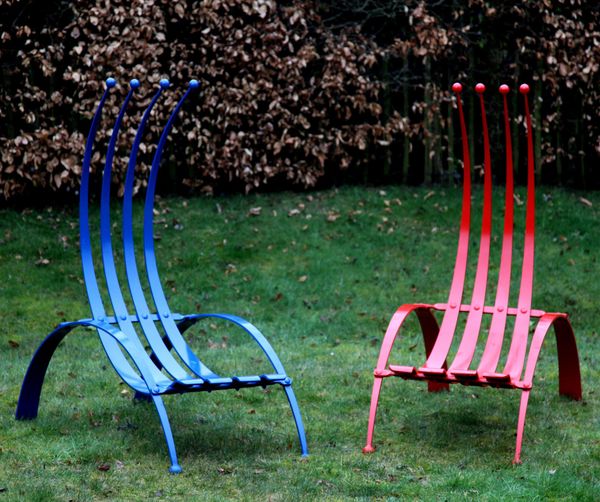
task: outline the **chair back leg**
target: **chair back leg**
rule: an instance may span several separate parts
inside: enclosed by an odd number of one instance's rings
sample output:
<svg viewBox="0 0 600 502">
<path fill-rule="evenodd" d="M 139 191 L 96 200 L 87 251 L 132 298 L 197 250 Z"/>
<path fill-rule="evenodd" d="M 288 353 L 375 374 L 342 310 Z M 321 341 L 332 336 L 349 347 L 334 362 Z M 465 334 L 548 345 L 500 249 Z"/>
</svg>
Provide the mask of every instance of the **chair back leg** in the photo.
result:
<svg viewBox="0 0 600 502">
<path fill-rule="evenodd" d="M 554 323 L 557 345 L 559 373 L 559 394 L 577 400 L 582 400 L 582 391 L 579 360 L 575 337 L 571 324 L 567 318 L 559 318 Z"/>
<path fill-rule="evenodd" d="M 33 419 L 37 417 L 42 387 L 48 366 L 53 355 L 59 344 L 75 326 L 60 326 L 47 336 L 37 349 L 30 363 L 22 384 L 15 415 L 16 419 L 21 420 Z"/>
</svg>

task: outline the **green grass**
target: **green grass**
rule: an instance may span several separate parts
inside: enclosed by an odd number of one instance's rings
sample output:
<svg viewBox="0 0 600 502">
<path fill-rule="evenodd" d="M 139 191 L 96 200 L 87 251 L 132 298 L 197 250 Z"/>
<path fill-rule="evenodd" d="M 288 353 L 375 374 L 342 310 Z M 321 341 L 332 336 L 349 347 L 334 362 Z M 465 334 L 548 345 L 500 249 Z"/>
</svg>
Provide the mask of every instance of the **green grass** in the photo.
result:
<svg viewBox="0 0 600 502">
<path fill-rule="evenodd" d="M 240 314 L 258 326 L 271 342 L 292 378 L 305 420 L 311 456 L 301 459 L 289 408 L 280 388 L 166 397 L 183 471 L 179 476 L 168 475 L 168 458 L 157 416 L 150 405 L 132 402 L 130 390 L 115 376 L 93 331 L 81 330 L 67 337 L 50 364 L 37 420 L 17 423 L 13 417 L 20 384 L 30 358 L 42 338 L 59 322 L 89 316 L 79 265 L 76 209 L 0 212 L 0 369 L 0 500 L 224 500 L 366 499 L 597 500 L 600 490 L 600 428 L 598 383 L 600 355 L 600 194 L 539 189 L 534 307 L 571 312 L 580 351 L 585 401 L 576 403 L 557 396 L 556 348 L 552 338 L 543 349 L 528 413 L 522 465 L 512 466 L 519 392 L 454 386 L 450 393 L 428 394 L 423 383 L 385 380 L 375 434 L 376 454 L 363 455 L 373 370 L 387 322 L 399 304 L 414 302 L 444 302 L 449 288 L 456 245 L 460 203 L 460 190 L 391 187 L 382 189 L 347 188 L 328 192 L 160 200 L 157 224 L 159 265 L 172 308 L 182 313 L 218 311 Z M 221 323 L 208 322 L 190 331 L 189 340 L 210 366 L 224 373 L 269 370 L 256 347 Z M 411 320 L 397 341 L 392 358 L 397 364 L 420 364 L 424 356 L 416 321 Z M 495 192 L 495 236 L 490 285 L 497 279 L 503 192 Z M 516 249 L 521 249 L 523 206 L 518 206 Z M 513 305 L 516 301 L 519 273 L 514 274 Z M 254 207 L 262 207 L 259 216 L 248 215 Z M 517 251 L 514 271 L 521 267 Z M 582 195 L 594 205 L 581 204 Z"/>
</svg>

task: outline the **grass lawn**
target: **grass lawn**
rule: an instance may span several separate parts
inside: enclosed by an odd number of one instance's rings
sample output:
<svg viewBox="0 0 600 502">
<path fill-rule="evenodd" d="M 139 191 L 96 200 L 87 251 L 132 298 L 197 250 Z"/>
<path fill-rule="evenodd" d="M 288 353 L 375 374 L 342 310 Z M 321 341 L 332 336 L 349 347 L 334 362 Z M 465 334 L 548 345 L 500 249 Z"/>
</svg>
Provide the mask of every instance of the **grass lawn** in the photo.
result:
<svg viewBox="0 0 600 502">
<path fill-rule="evenodd" d="M 165 397 L 184 473 L 169 475 L 167 451 L 154 407 L 132 401 L 132 393 L 114 374 L 93 331 L 79 330 L 68 336 L 52 359 L 37 420 L 17 423 L 13 417 L 21 381 L 34 349 L 57 322 L 90 316 L 79 265 L 76 208 L 0 212 L 0 500 L 272 500 L 421 499 L 444 500 L 598 500 L 600 496 L 600 425 L 598 379 L 600 372 L 600 194 L 540 188 L 538 194 L 536 276 L 533 306 L 549 311 L 566 310 L 571 314 L 580 351 L 584 392 L 583 403 L 558 397 L 556 347 L 552 335 L 543 349 L 527 417 L 522 466 L 512 466 L 519 392 L 454 386 L 450 393 L 428 394 L 424 383 L 385 380 L 375 432 L 376 454 L 363 456 L 373 370 L 388 320 L 401 303 L 446 301 L 456 248 L 461 192 L 453 188 L 347 188 L 325 192 L 161 200 L 156 218 L 159 266 L 174 312 L 233 312 L 253 322 L 268 337 L 292 378 L 305 422 L 311 456 L 301 460 L 295 430 L 283 391 L 277 387 Z M 210 367 L 224 373 L 268 371 L 259 350 L 235 330 L 213 321 L 193 327 L 188 338 Z M 397 364 L 421 364 L 424 352 L 415 320 L 411 320 L 397 341 L 391 360 Z M 503 192 L 496 191 L 491 285 L 497 280 Z M 516 260 L 511 304 L 516 304 L 524 207 L 517 206 Z M 481 190 L 476 188 L 474 234 L 478 233 Z M 135 213 L 141 223 L 141 203 Z M 486 297 L 493 304 L 494 289 Z"/>
</svg>

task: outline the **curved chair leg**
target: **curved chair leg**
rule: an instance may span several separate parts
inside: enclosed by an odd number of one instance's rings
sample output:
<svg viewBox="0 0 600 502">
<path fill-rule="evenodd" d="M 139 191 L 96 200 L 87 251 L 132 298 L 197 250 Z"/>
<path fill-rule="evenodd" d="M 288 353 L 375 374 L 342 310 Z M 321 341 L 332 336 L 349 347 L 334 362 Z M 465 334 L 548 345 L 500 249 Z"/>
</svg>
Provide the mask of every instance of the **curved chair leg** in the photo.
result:
<svg viewBox="0 0 600 502">
<path fill-rule="evenodd" d="M 154 403 L 159 416 L 167 446 L 171 462 L 171 465 L 169 469 L 171 473 L 177 474 L 181 472 L 182 470 L 178 462 L 174 440 L 168 416 L 162 398 L 159 396 L 152 395 L 152 400 Z"/>
<path fill-rule="evenodd" d="M 373 446 L 373 436 L 376 416 L 378 405 L 379 396 L 381 388 L 383 382 L 383 378 L 376 376 L 374 380 L 370 407 L 368 427 L 366 444 L 362 451 L 365 453 L 371 453 L 375 451 L 375 448 Z"/>
<path fill-rule="evenodd" d="M 36 351 L 33 356 L 23 381 L 15 414 L 16 419 L 21 420 L 33 419 L 37 417 L 41 392 L 47 369 L 50 361 L 57 347 L 69 332 L 73 330 L 76 326 L 59 326 L 45 338 Z"/>
<path fill-rule="evenodd" d="M 304 427 L 299 407 L 294 393 L 290 383 L 283 386 L 285 392 L 291 409 L 296 426 L 301 449 L 302 456 L 304 457 L 308 456 L 308 451 L 307 444 Z"/>
<path fill-rule="evenodd" d="M 513 460 L 513 464 L 520 464 L 521 462 L 520 456 L 521 450 L 524 431 L 525 421 L 529 396 L 530 392 L 530 389 L 526 389 L 522 391 L 518 420 L 517 433 L 515 455 Z"/>
<path fill-rule="evenodd" d="M 372 453 L 375 449 L 372 444 L 379 397 L 382 385 L 383 375 L 378 373 L 385 371 L 392 348 L 397 335 L 405 319 L 412 311 L 416 311 L 423 334 L 426 352 L 427 357 L 436 340 L 439 330 L 437 322 L 428 305 L 402 305 L 394 314 L 386 330 L 380 351 L 375 372 L 369 416 L 366 446 L 362 449 L 363 453 Z M 433 382 L 428 382 L 428 390 L 433 392 L 450 389 L 448 384 Z"/>
<path fill-rule="evenodd" d="M 144 389 L 155 389 L 159 388 L 149 367 L 140 358 L 137 349 L 126 336 L 118 329 L 100 320 L 85 319 L 61 324 L 44 339 L 34 354 L 24 378 L 20 393 L 15 416 L 17 420 L 32 419 L 37 416 L 41 391 L 49 363 L 56 349 L 61 342 L 74 328 L 84 326 L 93 327 L 113 339 L 130 358 L 139 372 L 142 378 L 130 372 L 132 368 L 116 367 L 113 360 L 114 368 L 124 381 L 137 390 Z"/>
<path fill-rule="evenodd" d="M 575 400 L 582 400 L 582 391 L 579 358 L 574 333 L 571 324 L 567 318 L 562 317 L 557 319 L 554 323 L 557 345 L 559 373 L 559 393 Z"/>
<path fill-rule="evenodd" d="M 521 462 L 520 456 L 525 424 L 525 419 L 530 390 L 532 385 L 536 366 L 542 346 L 549 328 L 554 325 L 557 342 L 557 347 L 559 363 L 559 393 L 580 401 L 582 395 L 579 362 L 574 334 L 570 323 L 566 317 L 554 314 L 545 314 L 539 321 L 533 336 L 529 351 L 523 384 L 528 387 L 523 390 L 518 419 L 516 449 L 513 463 L 517 464 Z"/>
</svg>

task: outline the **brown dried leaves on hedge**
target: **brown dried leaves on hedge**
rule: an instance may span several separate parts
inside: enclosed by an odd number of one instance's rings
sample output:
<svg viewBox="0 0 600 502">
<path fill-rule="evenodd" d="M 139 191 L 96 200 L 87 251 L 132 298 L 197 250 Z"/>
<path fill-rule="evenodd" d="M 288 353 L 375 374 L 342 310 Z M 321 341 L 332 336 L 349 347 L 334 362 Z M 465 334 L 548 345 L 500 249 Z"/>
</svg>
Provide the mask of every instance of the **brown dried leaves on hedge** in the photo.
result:
<svg viewBox="0 0 600 502">
<path fill-rule="evenodd" d="M 154 140 L 189 77 L 201 79 L 203 89 L 177 123 L 168 152 L 181 166 L 184 183 L 196 190 L 209 191 L 218 186 L 251 191 L 275 178 L 284 185 L 313 186 L 328 167 L 342 168 L 368 161 L 368 155 L 355 155 L 379 140 L 387 140 L 402 122 L 397 114 L 384 127 L 381 123 L 380 84 L 369 73 L 381 52 L 352 28 L 335 35 L 324 29 L 310 1 L 286 5 L 270 0 L 219 0 L 196 2 L 157 0 L 107 1 L 69 3 L 69 20 L 65 25 L 43 26 L 37 34 L 26 23 L 4 28 L 0 49 L 15 61 L 13 68 L 5 67 L 5 79 L 10 81 L 11 91 L 0 94 L 3 120 L 9 120 L 13 129 L 0 132 L 0 183 L 5 199 L 32 188 L 47 187 L 57 190 L 72 190 L 78 186 L 79 166 L 84 137 L 107 75 L 115 76 L 122 85 L 108 103 L 102 128 L 105 142 L 124 92 L 125 82 L 134 76 L 142 82 L 142 89 L 133 104 L 121 135 L 114 181 L 121 182 L 129 144 L 142 111 L 160 78 L 169 77 L 176 85 L 159 104 L 149 127 L 148 138 Z M 148 171 L 150 151 L 142 156 L 142 170 Z M 34 20 L 34 13 L 20 18 Z M 102 160 L 96 153 L 95 164 Z"/>
</svg>

